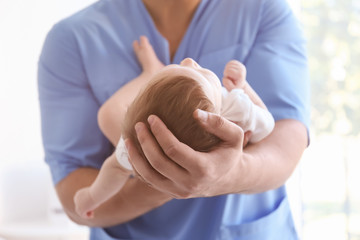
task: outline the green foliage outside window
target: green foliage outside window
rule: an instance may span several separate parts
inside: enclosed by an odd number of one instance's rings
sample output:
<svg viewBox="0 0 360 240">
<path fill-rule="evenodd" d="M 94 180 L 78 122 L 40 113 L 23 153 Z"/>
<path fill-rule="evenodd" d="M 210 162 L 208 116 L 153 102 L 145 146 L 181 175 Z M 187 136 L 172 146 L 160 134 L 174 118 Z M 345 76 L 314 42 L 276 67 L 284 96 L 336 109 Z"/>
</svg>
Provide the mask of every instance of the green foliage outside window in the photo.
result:
<svg viewBox="0 0 360 240">
<path fill-rule="evenodd" d="M 308 41 L 309 61 L 311 75 L 312 89 L 312 122 L 313 128 L 317 135 L 324 133 L 334 133 L 344 135 L 358 135 L 360 132 L 360 0 L 345 0 L 341 1 L 329 0 L 304 0 L 300 2 L 302 6 L 301 18 Z"/>
</svg>

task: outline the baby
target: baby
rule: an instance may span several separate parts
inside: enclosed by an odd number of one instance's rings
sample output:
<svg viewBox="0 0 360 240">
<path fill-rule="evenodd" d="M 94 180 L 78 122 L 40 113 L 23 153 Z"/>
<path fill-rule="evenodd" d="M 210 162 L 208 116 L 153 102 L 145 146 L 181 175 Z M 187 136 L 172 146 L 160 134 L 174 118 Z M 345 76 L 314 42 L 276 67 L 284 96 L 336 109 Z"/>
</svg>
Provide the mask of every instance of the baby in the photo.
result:
<svg viewBox="0 0 360 240">
<path fill-rule="evenodd" d="M 243 128 L 244 132 L 252 132 L 250 142 L 257 142 L 269 135 L 274 126 L 274 119 L 260 98 L 246 81 L 246 70 L 243 64 L 234 60 L 227 63 L 224 70 L 224 76 L 222 80 L 224 87 L 222 87 L 218 78 L 212 71 L 201 67 L 194 61 L 189 58 L 184 59 L 179 65 L 172 65 L 164 66 L 158 59 L 152 47 L 146 37 L 141 37 L 139 41 L 134 42 L 133 47 L 136 55 L 143 69 L 143 73 L 118 90 L 100 109 L 98 119 L 101 130 L 116 148 L 115 152 L 106 159 L 94 183 L 90 186 L 79 190 L 75 195 L 74 200 L 77 213 L 84 218 L 93 218 L 95 209 L 119 191 L 133 172 L 124 143 L 124 139 L 129 138 L 135 143 L 138 151 L 142 153 L 140 145 L 137 139 L 134 127 L 137 122 L 147 123 L 148 116 L 153 114 L 159 117 L 179 140 L 198 151 L 209 151 L 222 141 L 219 138 L 205 131 L 193 117 L 194 110 L 198 109 L 219 114 Z"/>
</svg>

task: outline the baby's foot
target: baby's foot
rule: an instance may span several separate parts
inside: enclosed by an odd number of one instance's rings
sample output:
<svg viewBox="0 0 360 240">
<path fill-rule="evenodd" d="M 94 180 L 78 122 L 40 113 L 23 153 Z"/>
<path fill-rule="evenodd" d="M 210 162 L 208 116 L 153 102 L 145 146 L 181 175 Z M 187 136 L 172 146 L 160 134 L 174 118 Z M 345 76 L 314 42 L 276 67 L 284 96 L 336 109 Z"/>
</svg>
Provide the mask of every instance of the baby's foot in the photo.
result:
<svg viewBox="0 0 360 240">
<path fill-rule="evenodd" d="M 246 81 L 246 69 L 244 65 L 240 62 L 236 60 L 231 60 L 226 64 L 223 75 L 224 75 L 222 80 L 223 84 L 228 91 L 230 91 L 235 88 L 239 88 L 242 89 L 245 87 Z"/>
<path fill-rule="evenodd" d="M 82 217 L 83 218 L 88 218 L 86 219 L 93 218 L 94 216 L 94 209 L 97 207 L 96 204 L 92 198 L 88 186 L 87 188 L 83 188 L 78 191 L 77 192 L 74 197 L 75 209 L 78 215 Z"/>
<path fill-rule="evenodd" d="M 135 40 L 133 43 L 133 47 L 136 55 L 143 69 L 143 72 L 146 73 L 153 74 L 157 72 L 162 68 L 164 67 L 164 65 L 157 57 L 152 46 L 149 42 L 146 36 L 141 36 L 139 41 Z"/>
</svg>

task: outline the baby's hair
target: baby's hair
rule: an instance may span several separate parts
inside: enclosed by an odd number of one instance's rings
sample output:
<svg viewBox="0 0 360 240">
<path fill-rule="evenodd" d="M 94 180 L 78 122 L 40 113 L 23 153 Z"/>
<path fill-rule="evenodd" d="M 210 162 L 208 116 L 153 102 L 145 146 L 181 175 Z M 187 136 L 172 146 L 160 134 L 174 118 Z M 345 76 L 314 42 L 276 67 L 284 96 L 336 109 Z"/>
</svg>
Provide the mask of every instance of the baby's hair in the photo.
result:
<svg viewBox="0 0 360 240">
<path fill-rule="evenodd" d="M 142 122 L 146 124 L 149 129 L 147 118 L 153 114 L 158 116 L 165 124 L 172 133 L 177 137 L 179 141 L 186 144 L 195 150 L 205 152 L 209 151 L 216 145 L 220 143 L 220 139 L 204 130 L 194 118 L 193 113 L 196 109 L 200 109 L 210 112 L 214 112 L 214 105 L 208 98 L 200 84 L 194 79 L 184 76 L 176 76 L 172 77 L 165 77 L 156 81 L 150 82 L 148 86 L 136 97 L 134 101 L 129 107 L 126 114 L 122 130 L 123 139 L 129 138 L 135 145 L 139 151 L 144 156 L 139 143 L 137 139 L 134 127 L 137 122 Z"/>
</svg>

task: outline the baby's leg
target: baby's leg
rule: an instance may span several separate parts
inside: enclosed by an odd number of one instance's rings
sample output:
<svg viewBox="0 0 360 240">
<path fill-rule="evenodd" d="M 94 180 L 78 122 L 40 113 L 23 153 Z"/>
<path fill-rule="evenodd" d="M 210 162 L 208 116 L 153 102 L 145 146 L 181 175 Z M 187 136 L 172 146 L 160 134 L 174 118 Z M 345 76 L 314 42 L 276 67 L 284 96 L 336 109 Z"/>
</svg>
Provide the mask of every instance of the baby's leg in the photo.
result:
<svg viewBox="0 0 360 240">
<path fill-rule="evenodd" d="M 143 72 L 146 73 L 153 74 L 160 70 L 160 69 L 164 67 L 164 64 L 160 61 L 156 55 L 152 46 L 149 42 L 146 36 L 141 36 L 139 41 L 135 40 L 133 44 L 133 48 L 136 55 L 143 69 Z"/>
<path fill-rule="evenodd" d="M 249 96 L 253 103 L 265 109 L 267 109 L 265 105 L 261 99 L 248 83 L 246 80 L 246 69 L 244 65 L 240 62 L 236 60 L 230 60 L 226 65 L 224 71 L 224 75 L 222 80 L 225 87 L 228 91 L 230 91 L 236 88 L 241 89 L 243 89 L 245 93 Z"/>
<path fill-rule="evenodd" d="M 74 197 L 75 209 L 79 216 L 86 218 L 94 218 L 94 210 L 121 190 L 121 189 L 126 182 L 132 172 L 124 168 L 120 165 L 116 158 L 115 153 L 114 153 L 109 157 L 108 157 L 102 166 L 100 170 L 98 175 L 93 183 L 88 187 L 83 188 L 76 192 Z"/>
</svg>

